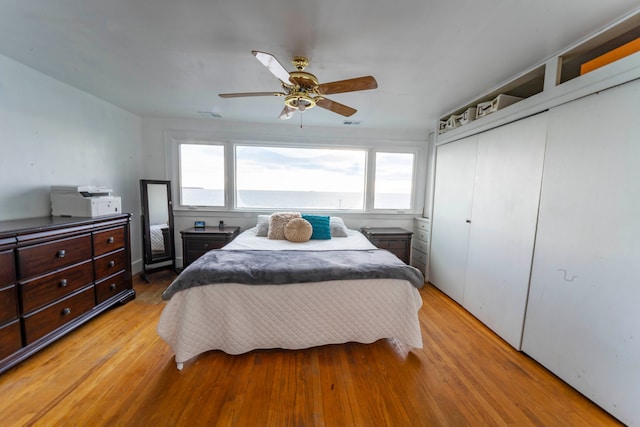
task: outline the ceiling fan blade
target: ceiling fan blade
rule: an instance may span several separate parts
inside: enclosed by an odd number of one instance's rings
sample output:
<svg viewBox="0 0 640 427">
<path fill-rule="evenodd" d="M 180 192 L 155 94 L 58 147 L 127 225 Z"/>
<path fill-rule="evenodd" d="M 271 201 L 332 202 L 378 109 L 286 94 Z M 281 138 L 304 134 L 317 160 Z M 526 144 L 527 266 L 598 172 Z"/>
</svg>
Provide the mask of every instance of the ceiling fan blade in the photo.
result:
<svg viewBox="0 0 640 427">
<path fill-rule="evenodd" d="M 285 105 L 278 118 L 280 120 L 287 120 L 291 118 L 296 110 L 295 108 L 290 107 L 287 105 Z"/>
<path fill-rule="evenodd" d="M 320 107 L 331 111 L 344 116 L 349 117 L 358 111 L 357 110 L 326 98 L 323 98 L 316 101 L 316 105 Z"/>
<path fill-rule="evenodd" d="M 321 95 L 328 95 L 340 93 L 365 90 L 374 89 L 378 87 L 377 82 L 373 76 L 369 76 L 362 77 L 320 84 L 317 89 Z"/>
<path fill-rule="evenodd" d="M 272 55 L 268 53 L 257 51 L 252 51 L 252 54 L 274 75 L 283 83 L 287 85 L 291 85 L 289 78 L 290 77 L 289 73 L 276 58 Z"/>
<path fill-rule="evenodd" d="M 283 96 L 286 94 L 279 92 L 251 92 L 247 93 L 229 93 L 219 94 L 220 97 L 225 98 L 247 97 L 268 96 Z"/>
</svg>

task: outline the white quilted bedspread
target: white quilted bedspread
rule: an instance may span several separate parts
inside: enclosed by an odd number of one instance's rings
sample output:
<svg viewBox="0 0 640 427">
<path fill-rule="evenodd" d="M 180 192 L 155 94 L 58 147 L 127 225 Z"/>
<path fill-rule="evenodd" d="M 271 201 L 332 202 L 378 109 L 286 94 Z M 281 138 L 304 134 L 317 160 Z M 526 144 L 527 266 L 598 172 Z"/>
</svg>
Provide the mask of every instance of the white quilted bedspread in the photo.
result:
<svg viewBox="0 0 640 427">
<path fill-rule="evenodd" d="M 177 293 L 167 304 L 161 316 L 157 329 L 160 337 L 172 347 L 178 365 L 208 350 L 218 349 L 230 354 L 240 354 L 256 349 L 278 348 L 299 349 L 328 344 L 351 342 L 370 343 L 383 338 L 394 338 L 415 348 L 423 348 L 418 313 L 423 302 L 418 290 L 407 281 L 391 279 L 367 279 L 281 285 L 267 285 L 217 284 L 213 286 L 201 286 Z"/>
</svg>

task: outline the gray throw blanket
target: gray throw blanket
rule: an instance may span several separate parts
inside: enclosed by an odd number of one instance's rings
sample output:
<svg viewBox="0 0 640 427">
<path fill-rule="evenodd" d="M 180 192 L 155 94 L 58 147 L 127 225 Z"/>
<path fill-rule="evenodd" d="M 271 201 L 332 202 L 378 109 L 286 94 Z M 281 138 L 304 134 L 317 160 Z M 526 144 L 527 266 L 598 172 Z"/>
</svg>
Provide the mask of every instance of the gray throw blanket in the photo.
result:
<svg viewBox="0 0 640 427">
<path fill-rule="evenodd" d="M 219 283 L 237 283 L 253 285 L 268 284 L 283 284 L 337 280 L 371 279 L 382 278 L 407 280 L 418 289 L 424 285 L 424 277 L 419 270 L 402 262 L 394 255 L 386 250 L 378 249 L 368 250 L 340 250 L 326 251 L 280 250 L 273 251 L 261 250 L 213 250 L 206 253 L 186 268 L 163 293 L 163 300 L 169 300 L 176 292 L 197 286 Z"/>
</svg>

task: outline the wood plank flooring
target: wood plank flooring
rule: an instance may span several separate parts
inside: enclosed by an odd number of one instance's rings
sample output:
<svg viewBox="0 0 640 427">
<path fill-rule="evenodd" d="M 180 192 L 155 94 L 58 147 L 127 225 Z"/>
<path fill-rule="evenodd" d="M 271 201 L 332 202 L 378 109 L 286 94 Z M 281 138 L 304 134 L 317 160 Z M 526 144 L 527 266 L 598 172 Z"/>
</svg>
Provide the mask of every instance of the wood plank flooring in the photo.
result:
<svg viewBox="0 0 640 427">
<path fill-rule="evenodd" d="M 412 349 L 392 340 L 383 340 L 368 345 L 351 343 L 294 351 L 265 349 L 233 357 L 218 351 L 206 353 L 186 363 L 183 371 L 177 371 L 170 348 L 157 336 L 155 329 L 163 304 L 160 294 L 172 279 L 170 271 L 152 274 L 152 285 L 135 279 L 136 299 L 95 319 L 48 348 L 0 376 L 0 425 L 5 426 L 301 426 L 601 426 L 618 425 L 617 421 L 524 354 L 515 351 L 450 299 L 428 284 L 421 292 L 424 303 L 420 315 L 424 349 Z"/>
</svg>

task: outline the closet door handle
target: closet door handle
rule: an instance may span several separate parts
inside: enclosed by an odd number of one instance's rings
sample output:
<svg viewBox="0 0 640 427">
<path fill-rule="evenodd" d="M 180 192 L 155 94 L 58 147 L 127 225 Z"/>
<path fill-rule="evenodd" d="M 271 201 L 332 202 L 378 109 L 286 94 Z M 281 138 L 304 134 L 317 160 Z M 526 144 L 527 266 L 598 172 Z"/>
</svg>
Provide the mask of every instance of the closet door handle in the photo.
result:
<svg viewBox="0 0 640 427">
<path fill-rule="evenodd" d="M 468 219 L 464 222 L 468 223 L 471 223 L 471 220 Z"/>
</svg>

